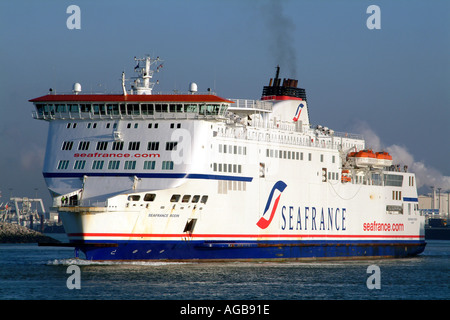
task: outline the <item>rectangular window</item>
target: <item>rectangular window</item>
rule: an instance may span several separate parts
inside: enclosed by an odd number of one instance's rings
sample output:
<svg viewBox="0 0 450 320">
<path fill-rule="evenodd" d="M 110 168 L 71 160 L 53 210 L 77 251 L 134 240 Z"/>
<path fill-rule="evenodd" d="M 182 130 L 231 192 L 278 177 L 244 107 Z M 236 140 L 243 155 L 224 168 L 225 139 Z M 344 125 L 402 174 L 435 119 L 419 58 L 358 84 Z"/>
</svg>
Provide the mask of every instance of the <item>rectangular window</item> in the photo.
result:
<svg viewBox="0 0 450 320">
<path fill-rule="evenodd" d="M 88 150 L 89 148 L 89 146 L 90 142 L 88 141 L 80 141 L 78 146 L 78 150 Z"/>
<path fill-rule="evenodd" d="M 143 169 L 146 170 L 154 170 L 155 168 L 156 161 L 144 161 L 144 165 Z"/>
<path fill-rule="evenodd" d="M 166 142 L 166 150 L 170 151 L 172 150 L 176 150 L 177 144 L 177 142 Z"/>
<path fill-rule="evenodd" d="M 95 170 L 101 170 L 103 169 L 104 161 L 102 160 L 94 160 L 92 165 L 92 169 Z"/>
<path fill-rule="evenodd" d="M 156 194 L 152 193 L 147 193 L 149 194 L 145 194 L 144 199 L 144 201 L 154 201 L 156 196 Z"/>
<path fill-rule="evenodd" d="M 72 150 L 73 145 L 73 141 L 64 141 L 63 143 L 62 150 Z"/>
<path fill-rule="evenodd" d="M 108 142 L 106 141 L 100 141 L 98 142 L 97 143 L 96 150 L 106 150 L 108 145 Z"/>
<path fill-rule="evenodd" d="M 128 201 L 139 201 L 140 199 L 140 195 L 132 195 L 128 196 Z"/>
<path fill-rule="evenodd" d="M 139 150 L 140 146 L 140 142 L 138 141 L 134 141 L 136 142 L 130 141 L 132 142 L 129 142 L 128 150 Z"/>
<path fill-rule="evenodd" d="M 136 165 L 136 161 L 125 161 L 124 169 L 127 170 L 134 170 Z"/>
<path fill-rule="evenodd" d="M 386 186 L 394 186 L 401 187 L 403 182 L 403 176 L 401 175 L 397 175 L 388 174 L 384 175 L 384 181 Z"/>
<path fill-rule="evenodd" d="M 162 164 L 162 170 L 173 170 L 173 165 L 174 165 L 173 161 L 163 161 Z"/>
<path fill-rule="evenodd" d="M 112 146 L 112 150 L 123 150 L 124 142 L 122 141 L 114 141 Z"/>
<path fill-rule="evenodd" d="M 79 170 L 83 170 L 85 167 L 86 160 L 77 160 L 74 165 L 74 169 Z"/>
<path fill-rule="evenodd" d="M 69 160 L 61 160 L 58 162 L 58 166 L 57 169 L 60 170 L 65 170 L 67 169 L 69 164 Z"/>
<path fill-rule="evenodd" d="M 108 169 L 113 170 L 118 170 L 120 165 L 120 161 L 116 160 L 110 160 L 108 164 Z"/>
<path fill-rule="evenodd" d="M 151 150 L 159 150 L 159 142 L 148 142 L 148 148 L 146 149 Z"/>
</svg>

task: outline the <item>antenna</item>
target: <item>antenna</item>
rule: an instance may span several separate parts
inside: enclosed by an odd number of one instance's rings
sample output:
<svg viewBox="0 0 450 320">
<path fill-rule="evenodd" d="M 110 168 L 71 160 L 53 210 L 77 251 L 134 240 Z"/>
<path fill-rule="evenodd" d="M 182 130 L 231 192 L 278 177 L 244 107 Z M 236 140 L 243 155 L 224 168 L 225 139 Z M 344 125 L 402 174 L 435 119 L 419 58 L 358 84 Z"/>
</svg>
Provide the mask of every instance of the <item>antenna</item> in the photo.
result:
<svg viewBox="0 0 450 320">
<path fill-rule="evenodd" d="M 121 77 L 122 85 L 123 95 L 126 96 L 127 94 L 125 86 L 125 72 L 122 72 L 122 79 Z"/>
<path fill-rule="evenodd" d="M 135 94 L 141 95 L 152 94 L 152 90 L 155 83 L 150 81 L 152 78 L 154 72 L 158 72 L 163 66 L 162 62 L 159 64 L 155 71 L 150 68 L 150 67 L 158 62 L 164 61 L 160 59 L 159 56 L 155 59 L 153 59 L 148 55 L 144 58 L 139 58 L 133 57 L 137 64 L 134 69 L 135 72 L 138 73 L 138 77 L 136 77 L 132 88 Z M 146 62 L 144 67 L 139 66 L 141 62 Z"/>
</svg>

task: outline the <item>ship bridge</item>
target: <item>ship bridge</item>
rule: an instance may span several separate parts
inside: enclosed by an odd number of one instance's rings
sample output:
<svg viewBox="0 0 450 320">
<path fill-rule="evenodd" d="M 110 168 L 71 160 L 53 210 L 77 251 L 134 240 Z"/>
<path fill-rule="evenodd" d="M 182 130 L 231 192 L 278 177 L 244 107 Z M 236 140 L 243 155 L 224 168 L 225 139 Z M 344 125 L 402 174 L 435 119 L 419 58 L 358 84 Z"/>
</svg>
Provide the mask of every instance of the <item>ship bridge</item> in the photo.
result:
<svg viewBox="0 0 450 320">
<path fill-rule="evenodd" d="M 41 120 L 87 120 L 91 119 L 95 120 L 122 119 L 190 119 L 207 118 L 219 116 L 223 116 L 233 101 L 222 98 L 212 94 L 172 94 L 136 95 L 79 94 L 51 94 L 29 100 L 34 103 L 36 109 L 32 113 L 33 118 Z"/>
</svg>

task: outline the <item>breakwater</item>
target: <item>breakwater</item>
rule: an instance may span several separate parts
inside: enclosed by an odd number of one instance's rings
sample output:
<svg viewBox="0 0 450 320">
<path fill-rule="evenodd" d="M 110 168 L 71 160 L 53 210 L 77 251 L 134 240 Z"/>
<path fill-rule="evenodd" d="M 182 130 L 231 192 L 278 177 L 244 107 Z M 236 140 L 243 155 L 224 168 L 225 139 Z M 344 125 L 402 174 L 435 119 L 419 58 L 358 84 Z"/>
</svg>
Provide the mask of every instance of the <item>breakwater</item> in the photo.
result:
<svg viewBox="0 0 450 320">
<path fill-rule="evenodd" d="M 49 237 L 41 233 L 19 225 L 10 223 L 0 222 L 0 243 L 37 243 L 41 242 L 54 243 L 61 242 L 51 237 Z"/>
</svg>

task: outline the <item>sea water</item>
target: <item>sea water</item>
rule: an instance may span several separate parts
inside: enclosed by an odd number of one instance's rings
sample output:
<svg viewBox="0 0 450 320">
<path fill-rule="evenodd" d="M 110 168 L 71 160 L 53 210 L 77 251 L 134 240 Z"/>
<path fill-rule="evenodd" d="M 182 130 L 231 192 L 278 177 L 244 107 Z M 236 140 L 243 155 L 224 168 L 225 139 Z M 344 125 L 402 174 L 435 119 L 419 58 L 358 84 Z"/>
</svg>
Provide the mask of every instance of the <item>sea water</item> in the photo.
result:
<svg viewBox="0 0 450 320">
<path fill-rule="evenodd" d="M 219 300 L 267 300 L 344 299 L 348 300 L 399 299 L 450 299 L 450 241 L 436 241 L 430 240 L 423 254 L 416 257 L 399 259 L 378 259 L 351 261 L 295 262 L 230 262 L 226 263 L 128 262 L 92 262 L 76 259 L 72 248 L 40 247 L 35 244 L 0 244 L 0 299 L 5 300 L 17 299 L 24 300 L 76 300 L 80 299 L 115 300 Z M 379 267 L 378 277 L 379 289 L 370 286 L 373 275 L 370 266 Z M 70 279 L 75 275 L 68 267 L 76 265 L 78 279 Z M 78 281 L 79 289 L 70 286 L 71 280 Z"/>
</svg>

